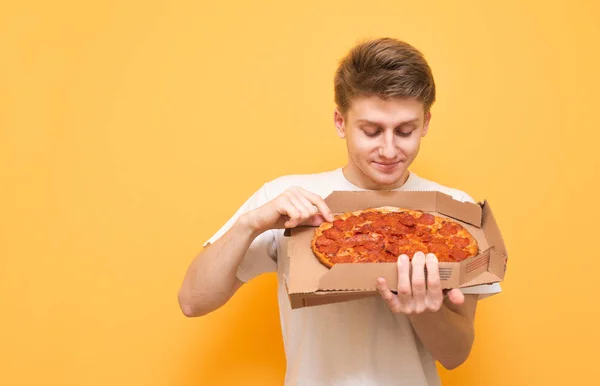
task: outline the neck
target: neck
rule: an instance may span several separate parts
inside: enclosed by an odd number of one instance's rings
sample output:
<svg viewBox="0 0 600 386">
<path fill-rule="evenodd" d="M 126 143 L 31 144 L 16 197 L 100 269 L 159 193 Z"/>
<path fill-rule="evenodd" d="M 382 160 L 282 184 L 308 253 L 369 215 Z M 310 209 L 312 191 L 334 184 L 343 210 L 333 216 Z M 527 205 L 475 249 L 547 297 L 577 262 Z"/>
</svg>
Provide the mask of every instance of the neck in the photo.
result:
<svg viewBox="0 0 600 386">
<path fill-rule="evenodd" d="M 404 171 L 400 179 L 393 183 L 388 185 L 384 185 L 378 184 L 370 179 L 361 171 L 350 163 L 342 168 L 343 175 L 350 183 L 360 188 L 370 190 L 391 190 L 396 189 L 404 185 L 408 179 L 410 172 L 408 169 Z"/>
</svg>

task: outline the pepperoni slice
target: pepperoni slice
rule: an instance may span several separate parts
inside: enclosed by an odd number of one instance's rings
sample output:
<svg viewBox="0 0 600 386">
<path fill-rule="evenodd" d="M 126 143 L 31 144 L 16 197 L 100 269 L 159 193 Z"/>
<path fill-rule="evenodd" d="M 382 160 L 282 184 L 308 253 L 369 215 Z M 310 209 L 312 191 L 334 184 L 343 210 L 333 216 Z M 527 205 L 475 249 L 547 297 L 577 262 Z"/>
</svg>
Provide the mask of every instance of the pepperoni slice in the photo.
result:
<svg viewBox="0 0 600 386">
<path fill-rule="evenodd" d="M 351 237 L 349 237 L 337 241 L 342 247 L 346 248 L 350 248 L 355 246 L 359 244 L 356 240 Z"/>
<path fill-rule="evenodd" d="M 399 245 L 402 246 L 406 246 L 411 244 L 410 240 L 405 238 L 403 238 L 397 241 L 398 246 Z"/>
<path fill-rule="evenodd" d="M 448 253 L 439 253 L 435 255 L 438 260 L 438 262 L 454 262 L 454 260 L 450 257 Z"/>
<path fill-rule="evenodd" d="M 387 227 L 387 226 L 386 222 L 382 219 L 380 219 L 375 221 L 370 224 L 372 230 L 373 230 L 377 231 L 382 230 Z"/>
<path fill-rule="evenodd" d="M 417 251 L 417 249 L 413 246 L 408 247 L 404 248 L 403 253 L 404 254 L 405 254 L 410 258 L 408 259 L 412 260 L 412 258 Z"/>
<path fill-rule="evenodd" d="M 396 235 L 405 235 L 411 233 L 411 229 L 408 227 L 400 223 L 396 223 L 392 229 L 390 229 L 390 233 Z"/>
<path fill-rule="evenodd" d="M 386 234 L 385 237 L 386 242 L 388 243 L 392 243 L 396 242 L 401 239 L 401 236 L 398 235 Z"/>
<path fill-rule="evenodd" d="M 401 223 L 406 226 L 410 227 L 415 225 L 415 218 L 410 214 L 406 212 L 401 212 L 399 218 Z"/>
<path fill-rule="evenodd" d="M 373 221 L 378 220 L 381 216 L 379 213 L 375 212 L 364 212 L 359 215 L 359 217 L 363 220 Z"/>
<path fill-rule="evenodd" d="M 468 238 L 460 237 L 454 236 L 456 237 L 452 237 L 450 241 L 454 246 L 462 249 L 463 248 L 469 245 L 470 242 Z"/>
<path fill-rule="evenodd" d="M 444 238 L 438 237 L 433 237 L 429 242 L 429 244 L 446 244 L 446 240 Z"/>
<path fill-rule="evenodd" d="M 349 217 L 345 220 L 345 221 L 353 225 L 359 224 L 361 221 L 361 219 L 357 216 L 353 215 Z"/>
<path fill-rule="evenodd" d="M 396 262 L 397 260 L 397 255 L 395 255 L 387 251 L 385 251 L 380 253 L 379 253 L 378 257 L 377 262 Z"/>
<path fill-rule="evenodd" d="M 340 244 L 346 247 L 353 247 L 357 245 L 360 245 L 367 241 L 370 241 L 371 239 L 372 238 L 365 234 L 358 234 L 353 236 L 345 238 L 339 241 Z"/>
<path fill-rule="evenodd" d="M 331 262 L 335 264 L 340 263 L 352 263 L 353 261 L 353 259 L 352 255 L 341 255 L 343 256 L 337 255 L 335 255 L 331 257 Z"/>
<path fill-rule="evenodd" d="M 457 223 L 446 223 L 439 229 L 438 233 L 439 233 L 445 236 L 453 235 L 457 233 L 459 228 Z"/>
<path fill-rule="evenodd" d="M 321 235 L 316 239 L 315 244 L 318 246 L 327 245 L 331 245 L 336 243 L 337 242 L 331 239 L 330 239 L 323 235 Z"/>
<path fill-rule="evenodd" d="M 399 217 L 397 216 L 393 216 L 394 213 L 388 213 L 383 216 L 382 221 L 391 226 L 395 225 L 395 224 L 399 223 Z"/>
<path fill-rule="evenodd" d="M 367 249 L 373 251 L 383 250 L 384 246 L 384 244 L 383 240 L 379 241 L 369 241 L 364 243 L 363 246 Z"/>
<path fill-rule="evenodd" d="M 391 223 L 399 223 L 400 221 L 400 217 L 401 213 L 397 212 L 391 212 L 386 214 L 385 213 L 385 218 L 386 222 L 388 221 Z"/>
<path fill-rule="evenodd" d="M 429 233 L 428 233 L 420 236 L 421 241 L 427 243 L 428 243 L 434 239 L 434 235 Z"/>
<path fill-rule="evenodd" d="M 433 225 L 435 222 L 435 217 L 432 215 L 428 213 L 423 213 L 420 217 L 416 219 L 416 221 L 418 224 L 429 225 Z"/>
<path fill-rule="evenodd" d="M 428 247 L 429 252 L 434 254 L 438 257 L 443 254 L 447 254 L 450 252 L 450 248 L 447 245 L 443 244 L 429 244 Z"/>
<path fill-rule="evenodd" d="M 340 247 L 340 245 L 336 244 L 330 244 L 328 245 L 322 245 L 318 247 L 318 250 L 323 253 L 328 254 L 335 254 L 339 251 Z"/>
<path fill-rule="evenodd" d="M 373 231 L 371 224 L 364 224 L 366 225 L 362 225 L 357 231 L 357 233 L 363 233 L 367 234 Z"/>
<path fill-rule="evenodd" d="M 405 239 L 397 239 L 393 241 L 388 241 L 385 245 L 385 250 L 386 250 L 392 253 L 397 256 L 402 253 L 401 252 L 402 248 L 403 248 L 411 244 L 409 240 Z"/>
<path fill-rule="evenodd" d="M 369 250 L 365 248 L 365 247 L 361 245 L 354 248 L 354 251 L 360 255 L 365 255 L 369 253 Z"/>
<path fill-rule="evenodd" d="M 430 228 L 426 226 L 421 226 L 417 225 L 415 229 L 415 233 L 417 236 L 421 236 L 432 233 L 431 232 L 431 228 Z"/>
<path fill-rule="evenodd" d="M 399 256 L 401 251 L 401 247 L 399 244 L 395 243 L 390 243 L 386 245 L 385 250 L 395 256 Z"/>
<path fill-rule="evenodd" d="M 353 229 L 354 225 L 351 223 L 347 221 L 343 220 L 335 220 L 333 223 L 334 227 L 343 231 L 349 231 Z"/>
<path fill-rule="evenodd" d="M 451 249 L 450 254 L 451 257 L 455 259 L 453 260 L 460 261 L 466 259 L 469 255 L 469 253 L 463 249 L 455 247 Z"/>
<path fill-rule="evenodd" d="M 339 240 L 344 238 L 344 232 L 334 227 L 324 230 L 323 234 L 328 238 L 334 240 Z"/>
<path fill-rule="evenodd" d="M 372 240 L 372 239 L 369 235 L 365 234 L 359 234 L 352 236 L 350 239 L 354 241 L 358 244 L 363 244 L 368 241 Z"/>
</svg>

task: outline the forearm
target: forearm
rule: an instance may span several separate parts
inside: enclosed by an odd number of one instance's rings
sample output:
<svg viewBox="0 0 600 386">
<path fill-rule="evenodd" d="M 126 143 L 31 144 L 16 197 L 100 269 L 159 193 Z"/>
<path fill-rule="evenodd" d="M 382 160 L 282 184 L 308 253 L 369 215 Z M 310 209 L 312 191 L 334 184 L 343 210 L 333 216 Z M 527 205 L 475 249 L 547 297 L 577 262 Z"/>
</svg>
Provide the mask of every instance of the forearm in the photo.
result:
<svg viewBox="0 0 600 386">
<path fill-rule="evenodd" d="M 259 235 L 249 224 L 245 216 L 241 216 L 239 220 L 220 238 L 200 253 L 191 264 L 187 271 L 178 296 L 181 309 L 186 316 L 200 316 L 210 312 L 225 304 L 235 291 L 237 282 L 236 275 L 238 267 L 253 240 Z"/>
<path fill-rule="evenodd" d="M 419 314 L 412 314 L 408 316 L 414 328 L 416 333 L 426 348 L 432 355 L 437 360 L 447 369 L 452 369 L 457 367 L 463 363 L 469 356 L 474 340 L 474 328 L 472 322 L 462 315 L 449 307 L 454 307 L 446 301 L 442 307 L 436 312 L 426 312 Z M 476 301 L 475 299 L 465 299 L 466 303 Z"/>
</svg>

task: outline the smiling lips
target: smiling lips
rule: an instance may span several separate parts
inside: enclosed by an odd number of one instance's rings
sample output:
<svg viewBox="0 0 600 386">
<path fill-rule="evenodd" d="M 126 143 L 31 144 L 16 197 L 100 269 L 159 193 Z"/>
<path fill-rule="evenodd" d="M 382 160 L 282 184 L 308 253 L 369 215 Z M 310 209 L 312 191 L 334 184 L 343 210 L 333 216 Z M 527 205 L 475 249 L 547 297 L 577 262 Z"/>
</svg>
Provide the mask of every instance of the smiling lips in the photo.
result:
<svg viewBox="0 0 600 386">
<path fill-rule="evenodd" d="M 400 161 L 399 161 L 392 163 L 381 163 L 373 161 L 374 166 L 378 169 L 386 172 L 393 171 L 400 163 Z"/>
</svg>

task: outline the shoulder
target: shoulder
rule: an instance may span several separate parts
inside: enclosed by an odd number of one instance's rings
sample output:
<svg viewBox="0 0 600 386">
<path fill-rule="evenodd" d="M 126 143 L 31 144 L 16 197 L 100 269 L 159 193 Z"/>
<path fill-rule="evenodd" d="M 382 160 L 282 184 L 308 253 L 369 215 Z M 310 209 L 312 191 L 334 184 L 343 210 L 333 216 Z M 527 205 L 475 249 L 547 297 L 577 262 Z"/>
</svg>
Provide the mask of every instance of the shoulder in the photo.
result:
<svg viewBox="0 0 600 386">
<path fill-rule="evenodd" d="M 337 170 L 332 170 L 318 173 L 306 174 L 293 174 L 281 176 L 265 183 L 264 187 L 269 197 L 273 198 L 279 195 L 289 188 L 295 187 L 299 187 L 316 194 L 323 195 L 328 192 L 331 188 L 333 181 L 335 181 Z"/>
<path fill-rule="evenodd" d="M 463 202 L 476 202 L 470 195 L 465 192 L 454 187 L 446 186 L 419 176 L 411 172 L 411 175 L 407 190 L 437 191 L 450 195 L 454 199 Z"/>
</svg>

